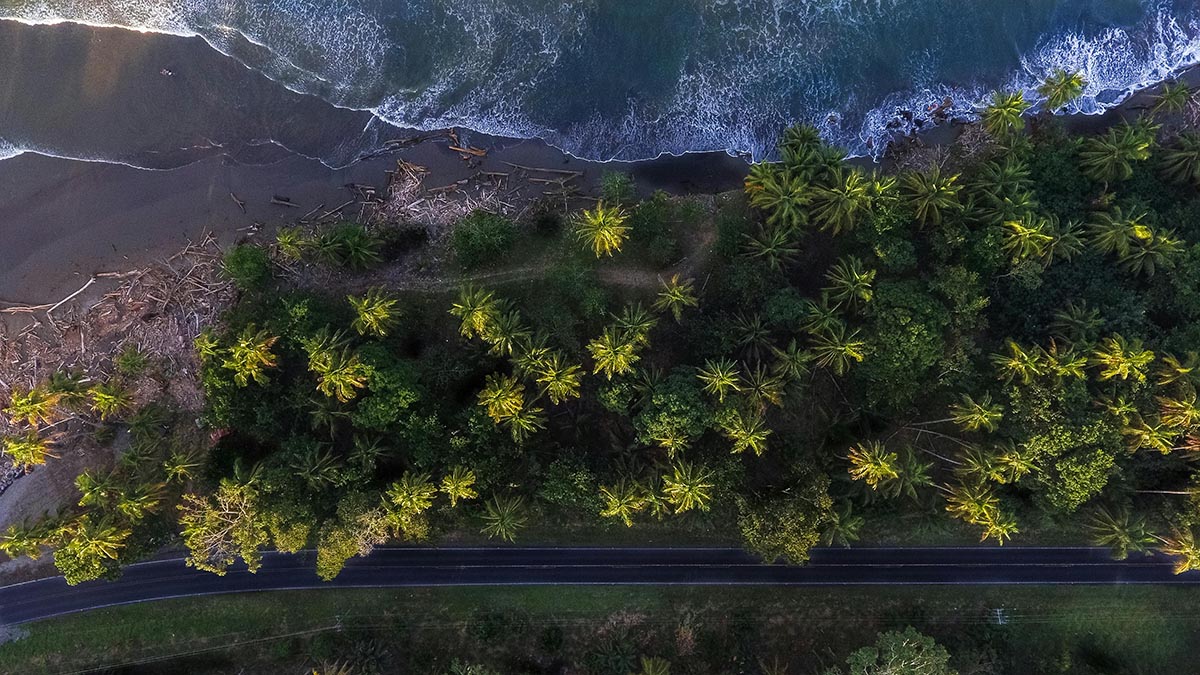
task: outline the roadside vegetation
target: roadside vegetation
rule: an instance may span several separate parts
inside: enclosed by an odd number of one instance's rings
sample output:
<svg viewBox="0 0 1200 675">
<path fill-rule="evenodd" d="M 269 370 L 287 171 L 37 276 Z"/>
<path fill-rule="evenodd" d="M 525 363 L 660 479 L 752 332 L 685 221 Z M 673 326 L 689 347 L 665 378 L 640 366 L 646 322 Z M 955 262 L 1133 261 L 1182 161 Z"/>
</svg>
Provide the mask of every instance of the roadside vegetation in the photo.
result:
<svg viewBox="0 0 1200 675">
<path fill-rule="evenodd" d="M 1200 449 L 1200 154 L 1196 134 L 1178 122 L 1191 94 L 1171 88 L 1149 115 L 1089 137 L 1069 137 L 1052 118 L 1028 119 L 1021 94 L 999 93 L 981 117 L 991 141 L 983 152 L 944 155 L 924 169 L 883 175 L 851 166 L 810 127 L 790 128 L 780 142 L 780 162 L 752 166 L 743 191 L 707 203 L 655 194 L 640 200 L 629 177 L 607 177 L 601 200 L 552 216 L 542 209 L 521 224 L 481 211 L 462 221 L 447 242 L 466 281 L 450 292 L 408 290 L 377 271 L 407 245 L 370 224 L 340 223 L 319 231 L 285 228 L 272 248 L 241 246 L 229 252 L 225 269 L 243 290 L 237 304 L 195 341 L 207 406 L 202 423 L 214 442 L 202 458 L 171 444 L 170 411 L 131 410 L 118 385 L 103 384 L 71 399 L 53 382 L 14 397 L 5 412 L 27 429 L 4 440 L 6 452 L 32 465 L 54 459 L 47 429 L 61 410 L 87 403 L 101 421 L 126 416 L 134 448 L 113 475 L 81 475 L 79 508 L 55 519 L 11 527 L 0 540 L 9 555 L 39 554 L 50 547 L 71 582 L 99 576 L 179 535 L 195 567 L 221 573 L 240 559 L 254 569 L 264 550 L 317 549 L 318 574 L 332 579 L 347 561 L 387 541 L 521 541 L 530 532 L 656 527 L 737 539 L 766 559 L 803 563 L 814 545 L 849 545 L 860 539 L 924 543 L 935 530 L 946 540 L 1096 542 L 1122 557 L 1157 548 L 1177 558 L 1180 572 L 1200 565 L 1195 455 Z M 297 284 L 280 271 L 304 263 L 339 271 L 333 283 Z M 1046 92 L 1060 107 L 1079 94 L 1078 78 L 1063 72 L 1045 83 Z M 521 270 L 510 276 L 468 276 L 483 267 Z"/>
<path fill-rule="evenodd" d="M 920 673 L 924 675 L 986 675 L 1006 673 L 1168 673 L 1189 659 L 1200 630 L 1200 620 L 1188 611 L 1198 591 L 1188 587 L 991 587 L 811 588 L 616 587 L 385 589 L 266 593 L 181 599 L 101 610 L 27 625 L 28 636 L 0 646 L 0 658 L 12 672 L 35 673 L 96 669 L 206 674 L 245 672 L 359 675 L 400 672 L 436 675 L 497 675 L 571 672 L 595 675 L 632 675 L 746 673 L 755 675 Z"/>
</svg>

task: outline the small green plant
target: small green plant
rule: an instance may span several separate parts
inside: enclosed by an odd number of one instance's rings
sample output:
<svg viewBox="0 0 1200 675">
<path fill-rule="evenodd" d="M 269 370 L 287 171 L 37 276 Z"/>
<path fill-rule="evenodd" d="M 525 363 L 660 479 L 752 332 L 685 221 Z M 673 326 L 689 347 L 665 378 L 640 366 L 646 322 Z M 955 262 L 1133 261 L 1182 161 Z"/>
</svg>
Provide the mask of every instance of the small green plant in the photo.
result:
<svg viewBox="0 0 1200 675">
<path fill-rule="evenodd" d="M 314 252 L 320 262 L 329 265 L 343 266 L 356 270 L 368 269 L 381 261 L 380 253 L 381 241 L 363 226 L 353 222 L 344 222 L 334 227 L 317 238 L 313 245 Z"/>
<path fill-rule="evenodd" d="M 601 193 L 604 201 L 613 204 L 630 204 L 636 199 L 636 186 L 631 176 L 627 173 L 610 171 L 604 173 L 601 178 Z"/>
<path fill-rule="evenodd" d="M 99 416 L 101 420 L 105 420 L 129 408 L 134 402 L 129 392 L 114 381 L 97 385 L 91 388 L 90 393 L 92 400 L 92 408 Z"/>
<path fill-rule="evenodd" d="M 127 377 L 137 377 L 144 373 L 149 364 L 149 357 L 133 344 L 127 344 L 114 360 L 114 365 L 118 373 Z"/>
<path fill-rule="evenodd" d="M 269 257 L 264 249 L 253 245 L 242 244 L 235 247 L 225 255 L 223 263 L 224 272 L 242 291 L 250 291 L 259 289 L 265 285 L 271 276 Z"/>
<path fill-rule="evenodd" d="M 313 239 L 300 227 L 295 226 L 281 228 L 278 232 L 276 238 L 276 244 L 280 254 L 289 259 L 300 260 L 313 246 Z"/>
<path fill-rule="evenodd" d="M 477 210 L 459 222 L 454 229 L 451 242 L 459 265 L 465 269 L 477 268 L 496 259 L 511 248 L 516 238 L 516 227 L 512 221 L 498 214 Z"/>
</svg>

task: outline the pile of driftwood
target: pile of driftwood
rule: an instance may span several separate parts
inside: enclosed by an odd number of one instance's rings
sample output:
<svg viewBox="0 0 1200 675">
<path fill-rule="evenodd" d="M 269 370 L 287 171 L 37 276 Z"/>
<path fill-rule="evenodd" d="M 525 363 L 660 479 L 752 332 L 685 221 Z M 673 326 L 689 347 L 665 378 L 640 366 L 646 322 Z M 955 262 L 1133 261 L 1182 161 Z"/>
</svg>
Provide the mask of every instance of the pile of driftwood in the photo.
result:
<svg viewBox="0 0 1200 675">
<path fill-rule="evenodd" d="M 195 374 L 194 340 L 203 327 L 214 322 L 233 297 L 233 285 L 221 275 L 221 250 L 214 236 L 208 235 L 172 256 L 143 269 L 128 272 L 96 274 L 74 293 L 53 304 L 3 308 L 0 313 L 27 319 L 0 323 L 0 403 L 5 402 L 13 389 L 27 389 L 43 382 L 58 370 L 73 369 L 95 376 L 111 373 L 113 357 L 129 344 L 160 362 L 173 374 L 171 394 L 184 409 L 197 409 L 202 405 Z M 95 298 L 97 288 L 116 283 L 113 289 Z"/>
</svg>

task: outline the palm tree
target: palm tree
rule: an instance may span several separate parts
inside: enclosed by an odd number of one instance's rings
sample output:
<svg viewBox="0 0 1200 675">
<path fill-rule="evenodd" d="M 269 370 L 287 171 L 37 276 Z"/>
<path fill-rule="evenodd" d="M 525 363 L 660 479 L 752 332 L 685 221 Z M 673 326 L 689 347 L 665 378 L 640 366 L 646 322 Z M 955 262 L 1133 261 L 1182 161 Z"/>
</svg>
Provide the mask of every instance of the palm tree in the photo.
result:
<svg viewBox="0 0 1200 675">
<path fill-rule="evenodd" d="M 1014 264 L 1029 258 L 1038 258 L 1047 259 L 1051 257 L 1052 247 L 1056 240 L 1049 230 L 1050 220 L 1028 213 L 1022 220 L 1011 220 L 1003 223 L 1003 230 L 1001 248 L 1009 254 Z"/>
<path fill-rule="evenodd" d="M 519 383 L 515 377 L 497 374 L 489 374 L 485 380 L 485 385 L 483 389 L 478 395 L 479 404 L 486 408 L 488 416 L 498 423 L 515 415 L 524 407 L 524 385 Z"/>
<path fill-rule="evenodd" d="M 1155 355 L 1152 351 L 1143 349 L 1141 340 L 1136 338 L 1128 342 L 1121 334 L 1114 334 L 1104 340 L 1092 353 L 1091 363 L 1100 369 L 1100 380 L 1119 378 L 1125 380 L 1131 377 L 1140 382 L 1145 380 L 1145 370 L 1154 359 Z"/>
<path fill-rule="evenodd" d="M 992 403 L 990 394 L 985 393 L 977 403 L 970 395 L 964 394 L 960 402 L 951 406 L 950 411 L 952 421 L 967 431 L 978 431 L 982 429 L 991 432 L 996 430 L 999 422 L 1003 416 L 1003 405 Z"/>
<path fill-rule="evenodd" d="M 628 527 L 632 527 L 633 523 L 632 516 L 646 507 L 647 503 L 643 490 L 637 483 L 622 477 L 613 487 L 602 486 L 599 490 L 604 505 L 600 513 L 601 517 L 617 517 Z"/>
<path fill-rule="evenodd" d="M 638 302 L 629 304 L 624 307 L 620 315 L 612 315 L 615 325 L 638 344 L 649 344 L 649 334 L 656 325 L 658 320 Z"/>
<path fill-rule="evenodd" d="M 587 348 L 594 361 L 594 367 L 593 374 L 605 373 L 607 379 L 611 380 L 614 375 L 620 375 L 632 371 L 634 364 L 641 358 L 636 352 L 636 343 L 625 332 L 614 326 L 607 326 L 600 337 L 589 342 Z"/>
<path fill-rule="evenodd" d="M 796 339 L 792 338 L 784 349 L 780 349 L 772 345 L 771 350 L 776 359 L 772 369 L 775 375 L 789 382 L 797 382 L 810 373 L 809 364 L 814 358 L 813 354 L 801 347 Z"/>
<path fill-rule="evenodd" d="M 978 482 L 990 481 L 1000 483 L 1004 482 L 1004 468 L 997 454 L 976 445 L 970 445 L 958 454 L 954 473 L 961 478 L 971 479 Z"/>
<path fill-rule="evenodd" d="M 746 235 L 745 253 L 748 257 L 762 260 L 771 271 L 777 272 L 793 262 L 800 252 L 799 248 L 795 242 L 795 230 L 789 226 L 769 225 L 761 230 L 757 237 Z"/>
<path fill-rule="evenodd" d="M 316 359 L 310 358 L 309 368 L 318 375 L 317 382 L 317 390 L 328 397 L 335 398 L 342 403 L 347 403 L 357 398 L 357 390 L 365 388 L 373 371 L 371 367 L 361 362 L 358 354 L 348 349 L 341 349 L 319 354 Z"/>
<path fill-rule="evenodd" d="M 1164 386 L 1176 383 L 1181 381 L 1192 382 L 1196 376 L 1193 374 L 1200 365 L 1200 356 L 1195 352 L 1187 352 L 1182 361 L 1174 355 L 1169 353 L 1163 355 L 1158 368 L 1157 384 Z"/>
<path fill-rule="evenodd" d="M 1160 419 L 1167 427 L 1186 431 L 1200 423 L 1200 410 L 1197 406 L 1197 394 L 1193 388 L 1188 393 L 1180 397 L 1160 396 L 1156 397 L 1156 401 L 1159 405 Z"/>
<path fill-rule="evenodd" d="M 372 288 L 362 297 L 348 296 L 348 300 L 356 314 L 352 327 L 361 335 L 372 335 L 378 337 L 384 337 L 393 326 L 398 318 L 396 308 L 399 302 L 396 298 L 392 297 L 382 288 Z"/>
<path fill-rule="evenodd" d="M 1197 546 L 1194 534 L 1190 527 L 1183 529 L 1175 529 L 1171 537 L 1156 537 L 1161 543 L 1159 550 L 1163 553 L 1177 558 L 1174 570 L 1176 574 L 1195 569 L 1200 569 L 1200 546 Z"/>
<path fill-rule="evenodd" d="M 480 336 L 491 345 L 489 352 L 495 355 L 512 355 L 523 344 L 530 340 L 532 333 L 524 324 L 519 311 L 515 309 L 508 309 L 493 316 L 485 331 Z"/>
<path fill-rule="evenodd" d="M 982 112 L 983 125 L 989 134 L 996 138 L 1003 139 L 1023 129 L 1025 124 L 1023 115 L 1031 105 L 1025 100 L 1023 92 L 997 92 L 993 93 L 991 102 Z"/>
<path fill-rule="evenodd" d="M 1160 230 L 1152 234 L 1149 239 L 1134 239 L 1127 252 L 1121 258 L 1122 267 L 1131 273 L 1153 276 L 1158 267 L 1173 265 L 1174 259 L 1183 251 L 1183 241 L 1175 237 L 1173 232 L 1169 230 Z"/>
<path fill-rule="evenodd" d="M 1099 311 L 1094 308 L 1090 308 L 1084 303 L 1076 304 L 1071 300 L 1063 310 L 1056 312 L 1050 326 L 1056 335 L 1064 338 L 1073 343 L 1089 343 L 1098 337 L 1099 331 L 1104 327 L 1104 322 Z"/>
<path fill-rule="evenodd" d="M 961 186 L 957 184 L 958 175 L 942 176 L 940 168 L 935 166 L 929 173 L 912 172 L 905 175 L 902 181 L 903 196 L 912 209 L 918 225 L 940 224 L 944 215 L 960 208 L 958 197 Z"/>
<path fill-rule="evenodd" d="M 778 406 L 782 405 L 783 388 L 785 383 L 781 378 L 768 371 L 762 363 L 758 363 L 746 376 L 744 389 L 747 393 L 752 403 L 763 408 L 768 403 Z"/>
<path fill-rule="evenodd" d="M 581 379 L 583 375 L 582 366 L 577 364 L 567 364 L 563 353 L 555 351 L 545 362 L 543 366 L 536 374 L 536 381 L 542 385 L 543 389 L 553 404 L 557 405 L 571 398 L 580 398 Z"/>
<path fill-rule="evenodd" d="M 876 276 L 876 270 L 865 270 L 862 261 L 854 256 L 847 256 L 839 259 L 824 277 L 831 285 L 823 290 L 829 294 L 830 299 L 839 302 L 844 302 L 850 307 L 870 302 L 873 294 L 872 285 Z"/>
<path fill-rule="evenodd" d="M 1128 179 L 1133 175 L 1133 162 L 1148 160 L 1154 141 L 1154 128 L 1126 124 L 1119 127 L 1111 128 L 1104 136 L 1086 139 L 1080 152 L 1081 168 L 1084 174 L 1099 182 L 1110 183 Z"/>
<path fill-rule="evenodd" d="M 982 482 L 974 481 L 967 481 L 945 489 L 948 503 L 946 509 L 954 516 L 971 524 L 982 525 L 999 521 L 999 501 L 992 487 Z"/>
<path fill-rule="evenodd" d="M 643 656 L 641 659 L 641 671 L 635 675 L 670 675 L 670 663 L 666 659 L 659 657 L 647 657 Z"/>
<path fill-rule="evenodd" d="M 1175 440 L 1179 434 L 1177 430 L 1161 423 L 1161 421 L 1149 422 L 1140 415 L 1135 415 L 1128 424 L 1121 429 L 1122 435 L 1126 436 L 1130 447 L 1135 450 L 1139 449 L 1156 450 L 1163 454 L 1168 454 L 1175 449 Z"/>
<path fill-rule="evenodd" d="M 619 251 L 629 235 L 630 227 L 626 225 L 627 215 L 620 206 L 607 206 L 601 201 L 594 209 L 582 211 L 576 219 L 576 237 L 599 258 L 603 256 L 612 256 Z"/>
<path fill-rule="evenodd" d="M 895 498 L 904 495 L 916 502 L 919 498 L 918 489 L 932 484 L 930 471 L 933 467 L 933 463 L 923 461 L 917 451 L 908 446 L 900 455 L 899 462 L 895 467 L 899 475 L 895 478 L 886 478 L 880 482 L 877 490 L 889 498 Z"/>
<path fill-rule="evenodd" d="M 43 547 L 51 545 L 53 538 L 53 527 L 44 520 L 31 525 L 21 524 L 11 524 L 0 537 L 0 552 L 14 559 L 21 556 L 36 560 L 41 556 Z"/>
<path fill-rule="evenodd" d="M 137 522 L 158 509 L 163 499 L 163 484 L 157 483 L 140 483 L 119 494 L 116 506 L 121 513 L 132 522 Z"/>
<path fill-rule="evenodd" d="M 480 337 L 487 333 L 500 310 L 499 305 L 492 291 L 487 291 L 467 285 L 461 288 L 458 301 L 452 304 L 450 314 L 461 320 L 460 334 L 467 338 Z"/>
<path fill-rule="evenodd" d="M 852 230 L 859 218 L 868 211 L 872 203 L 871 182 L 860 169 L 854 168 L 847 170 L 840 166 L 835 168 L 830 177 L 829 187 L 821 186 L 813 190 L 813 216 L 820 225 L 820 230 L 829 230 L 835 235 Z"/>
<path fill-rule="evenodd" d="M 821 533 L 822 543 L 826 546 L 832 546 L 838 544 L 847 547 L 859 538 L 859 531 L 866 520 L 861 516 L 854 514 L 852 501 L 846 501 L 844 507 L 839 511 L 831 511 L 831 518 L 824 527 Z"/>
<path fill-rule="evenodd" d="M 1087 527 L 1092 536 L 1092 542 L 1096 545 L 1111 548 L 1113 560 L 1125 560 L 1131 552 L 1144 553 L 1156 540 L 1147 527 L 1144 519 L 1132 515 L 1126 508 L 1113 513 L 1101 505 L 1092 515 Z"/>
<path fill-rule="evenodd" d="M 694 289 L 694 285 L 691 279 L 681 281 L 677 273 L 668 280 L 662 281 L 663 289 L 658 295 L 653 305 L 655 311 L 670 311 L 676 322 L 680 322 L 685 308 L 698 306 L 699 301 Z"/>
<path fill-rule="evenodd" d="M 476 498 L 478 494 L 473 488 L 476 482 L 475 472 L 462 466 L 455 466 L 450 473 L 444 476 L 441 482 L 440 489 L 449 499 L 451 507 L 456 507 L 459 500 L 468 500 Z"/>
<path fill-rule="evenodd" d="M 92 401 L 92 408 L 99 416 L 102 421 L 129 408 L 133 403 L 133 397 L 126 389 L 116 382 L 108 382 L 95 385 L 89 391 Z"/>
<path fill-rule="evenodd" d="M 294 260 L 301 260 L 312 247 L 314 243 L 313 239 L 305 233 L 300 226 L 280 228 L 276 236 L 276 245 L 279 251 L 284 257 Z"/>
<path fill-rule="evenodd" d="M 417 474 L 406 470 L 399 480 L 392 483 L 385 493 L 386 498 L 398 511 L 402 517 L 409 517 L 422 513 L 431 507 L 437 494 L 437 488 L 431 480 L 429 474 Z"/>
<path fill-rule="evenodd" d="M 546 369 L 554 352 L 548 345 L 548 337 L 543 333 L 539 332 L 534 336 L 526 339 L 519 344 L 515 350 L 512 360 L 515 370 L 525 376 L 533 376 Z"/>
<path fill-rule="evenodd" d="M 721 425 L 722 431 L 733 443 L 732 453 L 740 453 L 750 450 L 757 456 L 761 456 L 767 447 L 767 439 L 773 431 L 766 427 L 765 420 L 761 414 L 744 414 L 740 412 L 733 412 Z"/>
<path fill-rule="evenodd" d="M 813 336 L 813 350 L 816 364 L 821 367 L 829 367 L 838 375 L 844 374 L 850 367 L 852 363 L 861 362 L 865 357 L 866 342 L 857 339 L 859 333 L 857 329 L 847 333 L 844 325 L 839 325 L 827 332 L 817 334 Z"/>
<path fill-rule="evenodd" d="M 480 531 L 491 538 L 498 538 L 505 541 L 513 542 L 517 532 L 525 526 L 527 520 L 523 506 L 523 496 L 512 496 L 502 497 L 496 494 L 492 500 L 486 503 L 483 519 L 486 525 Z"/>
<path fill-rule="evenodd" d="M 1045 373 L 1043 365 L 1036 352 L 1025 350 L 1010 338 L 1005 341 L 1007 353 L 1000 353 L 991 355 L 991 361 L 1001 372 L 1000 377 L 1010 382 L 1015 378 L 1019 378 L 1023 384 L 1030 384 L 1034 378 Z"/>
<path fill-rule="evenodd" d="M 192 478 L 197 470 L 201 465 L 194 454 L 181 451 L 174 451 L 162 464 L 165 479 L 169 482 L 177 482 L 182 483 Z"/>
<path fill-rule="evenodd" d="M 546 420 L 543 408 L 539 407 L 528 406 L 522 408 L 513 415 L 507 418 L 504 422 L 508 427 L 514 442 L 521 445 L 534 433 L 545 428 Z"/>
<path fill-rule="evenodd" d="M 19 435 L 4 436 L 1 440 L 3 447 L 3 452 L 9 456 L 14 466 L 20 467 L 27 471 L 32 467 L 43 465 L 50 458 L 55 458 L 59 457 L 53 453 L 51 442 L 47 439 L 40 436 L 36 430 L 29 430 Z"/>
<path fill-rule="evenodd" d="M 881 442 L 872 441 L 852 446 L 849 451 L 847 459 L 850 463 L 849 473 L 854 480 L 862 480 L 873 489 L 877 489 L 882 484 L 899 477 L 897 466 L 898 457 L 897 453 L 888 451 Z"/>
<path fill-rule="evenodd" d="M 1157 115 L 1164 112 L 1171 113 L 1178 113 L 1183 111 L 1192 100 L 1192 91 L 1184 81 L 1165 83 L 1161 92 L 1156 98 L 1156 103 L 1151 109 L 1152 114 Z"/>
<path fill-rule="evenodd" d="M 116 560 L 119 556 L 120 551 L 131 534 L 130 530 L 117 527 L 106 520 L 94 521 L 86 514 L 64 527 L 64 534 L 69 540 L 66 545 L 77 551 L 81 558 L 101 557 Z"/>
<path fill-rule="evenodd" d="M 1190 183 L 1200 187 L 1200 132 L 1190 131 L 1179 135 L 1173 146 L 1165 149 L 1162 153 L 1160 165 L 1160 173 L 1169 180 L 1176 183 Z"/>
<path fill-rule="evenodd" d="M 254 324 L 249 324 L 234 341 L 228 350 L 222 367 L 234 371 L 234 382 L 241 387 L 246 387 L 251 379 L 262 386 L 270 381 L 265 372 L 267 368 L 274 368 L 277 364 L 277 357 L 271 350 L 278 340 L 278 336 L 273 336 L 266 330 L 258 330 Z"/>
<path fill-rule="evenodd" d="M 817 334 L 826 333 L 836 330 L 840 327 L 844 330 L 845 325 L 840 315 L 840 305 L 831 304 L 827 293 L 822 293 L 820 301 L 815 302 L 807 298 L 804 303 L 804 315 L 801 327 L 810 333 Z"/>
<path fill-rule="evenodd" d="M 753 361 L 757 361 L 761 359 L 763 349 L 770 345 L 770 331 L 759 313 L 755 313 L 748 315 L 739 312 L 735 317 L 736 338 L 745 356 Z"/>
<path fill-rule="evenodd" d="M 706 360 L 704 367 L 698 370 L 697 376 L 704 384 L 703 391 L 709 394 L 717 396 L 719 402 L 724 402 L 725 397 L 728 393 L 741 391 L 740 380 L 740 372 L 731 359 L 724 358 L 716 361 Z"/>
<path fill-rule="evenodd" d="M 1070 346 L 1060 351 L 1056 340 L 1052 339 L 1049 348 L 1041 350 L 1040 359 L 1043 366 L 1044 372 L 1052 376 L 1058 381 L 1064 378 L 1087 379 L 1085 370 L 1088 360 L 1086 355 L 1080 351 L 1076 350 L 1074 346 Z"/>
<path fill-rule="evenodd" d="M 714 475 L 712 471 L 701 465 L 695 465 L 679 459 L 673 466 L 672 473 L 662 476 L 663 491 L 668 502 L 675 507 L 674 512 L 678 514 L 694 509 L 707 512 L 711 500 Z"/>
<path fill-rule="evenodd" d="M 1122 258 L 1128 255 L 1135 241 L 1149 241 L 1155 236 L 1151 228 L 1143 224 L 1148 215 L 1145 211 L 1135 212 L 1126 216 L 1120 207 L 1115 207 L 1109 212 L 1099 212 L 1094 215 L 1093 222 L 1088 225 L 1091 245 L 1101 254 L 1115 254 Z"/>
<path fill-rule="evenodd" d="M 9 406 L 3 412 L 14 422 L 24 422 L 36 428 L 42 424 L 53 424 L 56 413 L 56 409 L 62 399 L 62 394 L 53 392 L 43 387 L 34 387 L 23 392 L 19 390 L 14 390 L 10 398 Z"/>
<path fill-rule="evenodd" d="M 1079 98 L 1088 84 L 1081 72 L 1070 72 L 1064 69 L 1057 68 L 1049 75 L 1037 89 L 1038 94 L 1046 98 L 1046 109 L 1052 112 Z"/>
<path fill-rule="evenodd" d="M 81 497 L 78 503 L 81 506 L 92 506 L 99 507 L 109 502 L 111 497 L 118 493 L 118 482 L 112 473 L 101 475 L 88 468 L 75 478 L 75 486 L 81 492 Z"/>
<path fill-rule="evenodd" d="M 747 192 L 751 206 L 767 213 L 767 223 L 783 229 L 792 229 L 804 223 L 804 208 L 811 201 L 807 183 L 799 176 L 772 166 L 768 169 L 753 171 L 747 181 Z"/>
</svg>

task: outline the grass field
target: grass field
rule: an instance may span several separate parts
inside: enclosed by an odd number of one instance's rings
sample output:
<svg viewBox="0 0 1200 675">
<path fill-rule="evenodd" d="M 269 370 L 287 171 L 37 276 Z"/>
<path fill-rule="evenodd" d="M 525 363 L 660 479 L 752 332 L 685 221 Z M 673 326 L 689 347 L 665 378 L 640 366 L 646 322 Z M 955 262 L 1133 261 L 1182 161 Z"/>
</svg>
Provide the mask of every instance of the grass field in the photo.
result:
<svg viewBox="0 0 1200 675">
<path fill-rule="evenodd" d="M 122 673 L 306 673 L 321 662 L 353 662 L 361 672 L 444 673 L 452 659 L 484 663 L 503 673 L 547 673 L 567 663 L 582 666 L 566 672 L 615 673 L 641 654 L 667 657 L 677 673 L 757 673 L 759 661 L 790 663 L 789 674 L 810 673 L 841 662 L 850 650 L 873 641 L 878 631 L 913 625 L 949 648 L 961 673 L 1186 673 L 1200 635 L 1199 589 L 1154 587 L 862 587 L 828 588 L 700 587 L 612 587 L 464 588 L 286 592 L 181 599 L 102 610 L 28 625 L 26 638 L 0 646 L 4 672 L 75 672 L 124 666 Z"/>
</svg>

